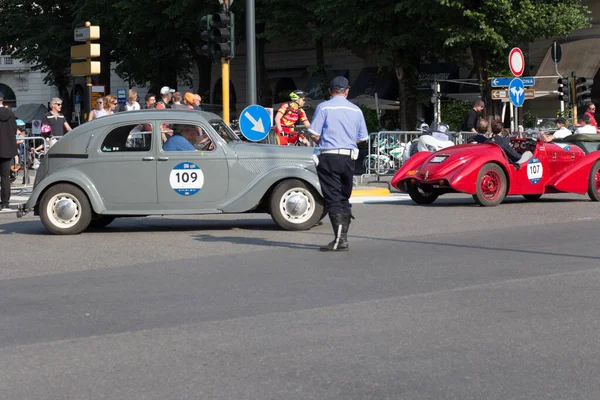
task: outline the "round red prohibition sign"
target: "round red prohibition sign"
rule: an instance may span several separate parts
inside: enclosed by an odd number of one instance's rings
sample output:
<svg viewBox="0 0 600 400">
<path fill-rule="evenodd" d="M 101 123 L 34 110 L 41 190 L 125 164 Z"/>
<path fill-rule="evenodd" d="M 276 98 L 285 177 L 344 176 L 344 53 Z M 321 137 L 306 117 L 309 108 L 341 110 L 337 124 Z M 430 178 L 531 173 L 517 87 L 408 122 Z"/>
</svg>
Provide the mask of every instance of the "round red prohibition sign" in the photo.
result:
<svg viewBox="0 0 600 400">
<path fill-rule="evenodd" d="M 520 77 L 524 72 L 525 62 L 523 53 L 520 48 L 515 47 L 510 51 L 509 56 L 509 67 L 514 76 Z"/>
</svg>

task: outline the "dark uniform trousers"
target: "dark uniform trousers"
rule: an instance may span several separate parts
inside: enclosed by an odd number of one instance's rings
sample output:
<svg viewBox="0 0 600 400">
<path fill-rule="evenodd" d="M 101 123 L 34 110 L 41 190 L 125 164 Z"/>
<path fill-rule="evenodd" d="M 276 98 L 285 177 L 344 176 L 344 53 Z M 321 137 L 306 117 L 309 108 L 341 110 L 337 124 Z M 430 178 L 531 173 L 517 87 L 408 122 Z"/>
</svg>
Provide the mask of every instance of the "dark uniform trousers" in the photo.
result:
<svg viewBox="0 0 600 400">
<path fill-rule="evenodd" d="M 353 178 L 355 167 L 355 162 L 349 155 L 329 154 L 321 154 L 319 157 L 319 163 L 317 167 L 317 171 L 325 203 L 325 211 L 331 214 L 351 214 L 351 205 L 349 201 L 352 192 L 353 184 Z"/>
</svg>

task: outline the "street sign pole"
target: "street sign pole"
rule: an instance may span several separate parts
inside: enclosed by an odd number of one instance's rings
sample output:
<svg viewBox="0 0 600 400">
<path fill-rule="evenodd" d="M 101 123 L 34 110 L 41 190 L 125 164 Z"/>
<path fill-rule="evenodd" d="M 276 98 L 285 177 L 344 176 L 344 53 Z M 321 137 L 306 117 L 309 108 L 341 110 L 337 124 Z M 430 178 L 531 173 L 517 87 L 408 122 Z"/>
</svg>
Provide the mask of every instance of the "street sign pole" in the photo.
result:
<svg viewBox="0 0 600 400">
<path fill-rule="evenodd" d="M 256 44 L 255 21 L 255 0 L 246 0 L 246 26 L 247 62 L 247 101 L 248 105 L 257 104 L 257 85 L 256 62 Z"/>
</svg>

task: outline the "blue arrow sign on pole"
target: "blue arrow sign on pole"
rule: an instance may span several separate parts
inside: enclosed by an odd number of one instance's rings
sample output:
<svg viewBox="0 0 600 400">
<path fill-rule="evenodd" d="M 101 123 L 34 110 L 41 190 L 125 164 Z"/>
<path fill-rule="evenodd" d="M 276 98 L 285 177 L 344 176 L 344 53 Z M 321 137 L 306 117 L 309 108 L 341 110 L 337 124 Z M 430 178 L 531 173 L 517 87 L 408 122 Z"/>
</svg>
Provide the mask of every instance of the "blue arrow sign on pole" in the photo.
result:
<svg viewBox="0 0 600 400">
<path fill-rule="evenodd" d="M 249 141 L 260 141 L 266 138 L 271 128 L 271 115 L 264 107 L 257 105 L 252 105 L 245 108 L 240 115 L 240 131 Z"/>
<path fill-rule="evenodd" d="M 508 89 L 509 94 L 509 98 L 512 104 L 516 107 L 520 107 L 523 105 L 525 97 L 525 87 L 521 78 L 514 78 L 510 83 Z"/>
<path fill-rule="evenodd" d="M 514 78 L 506 77 L 493 77 L 495 78 L 491 78 L 492 87 L 508 87 Z M 522 77 L 520 78 L 525 87 L 529 87 L 534 86 L 535 82 L 535 78 L 533 77 Z"/>
</svg>

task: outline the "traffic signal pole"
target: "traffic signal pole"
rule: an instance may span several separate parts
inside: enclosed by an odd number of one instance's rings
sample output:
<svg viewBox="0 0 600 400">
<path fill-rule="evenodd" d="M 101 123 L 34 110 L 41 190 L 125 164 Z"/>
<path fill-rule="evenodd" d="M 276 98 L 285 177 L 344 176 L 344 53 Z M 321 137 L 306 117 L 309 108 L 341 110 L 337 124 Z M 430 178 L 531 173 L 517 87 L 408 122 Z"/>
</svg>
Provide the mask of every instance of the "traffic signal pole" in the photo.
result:
<svg viewBox="0 0 600 400">
<path fill-rule="evenodd" d="M 223 118 L 226 124 L 230 124 L 230 62 L 228 58 L 222 56 L 221 60 L 222 70 L 222 90 L 223 112 Z M 229 11 L 229 0 L 224 0 L 223 4 L 225 13 Z M 235 44 L 235 38 L 231 37 L 231 46 L 233 47 Z"/>
</svg>

